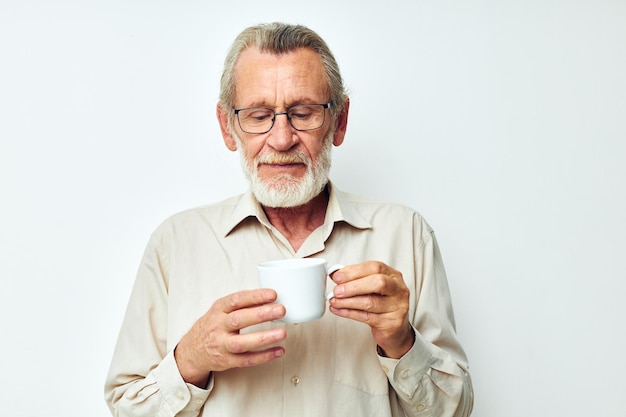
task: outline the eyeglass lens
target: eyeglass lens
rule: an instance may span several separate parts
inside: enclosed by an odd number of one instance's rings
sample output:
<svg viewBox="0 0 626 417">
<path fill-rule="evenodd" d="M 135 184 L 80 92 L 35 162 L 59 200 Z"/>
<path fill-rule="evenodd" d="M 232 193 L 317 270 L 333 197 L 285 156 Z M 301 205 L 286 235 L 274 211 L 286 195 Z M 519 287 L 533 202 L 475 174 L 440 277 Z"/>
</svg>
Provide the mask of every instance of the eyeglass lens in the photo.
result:
<svg viewBox="0 0 626 417">
<path fill-rule="evenodd" d="M 289 122 L 294 129 L 302 131 L 317 129 L 323 125 L 325 117 L 325 105 L 299 105 L 291 107 L 286 112 L 276 113 L 274 110 L 266 108 L 255 108 L 243 109 L 236 111 L 241 129 L 248 133 L 267 133 L 273 126 L 276 116 L 285 114 Z"/>
</svg>

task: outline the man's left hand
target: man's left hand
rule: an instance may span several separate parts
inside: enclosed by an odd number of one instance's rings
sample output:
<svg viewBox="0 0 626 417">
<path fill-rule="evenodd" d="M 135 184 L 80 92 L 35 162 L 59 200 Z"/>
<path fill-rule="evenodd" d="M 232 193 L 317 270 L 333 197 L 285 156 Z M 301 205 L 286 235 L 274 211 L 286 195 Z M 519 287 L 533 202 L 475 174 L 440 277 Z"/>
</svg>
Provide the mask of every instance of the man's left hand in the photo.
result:
<svg viewBox="0 0 626 417">
<path fill-rule="evenodd" d="M 368 324 L 371 329 L 374 340 L 387 357 L 398 359 L 408 352 L 413 345 L 415 335 L 407 317 L 408 313 L 410 292 L 404 281 L 401 273 L 383 263 L 374 261 L 370 261 L 362 263 L 346 266 L 331 275 L 333 280 L 337 285 L 333 291 L 334 297 L 330 302 L 330 311 L 336 315 Z"/>
</svg>

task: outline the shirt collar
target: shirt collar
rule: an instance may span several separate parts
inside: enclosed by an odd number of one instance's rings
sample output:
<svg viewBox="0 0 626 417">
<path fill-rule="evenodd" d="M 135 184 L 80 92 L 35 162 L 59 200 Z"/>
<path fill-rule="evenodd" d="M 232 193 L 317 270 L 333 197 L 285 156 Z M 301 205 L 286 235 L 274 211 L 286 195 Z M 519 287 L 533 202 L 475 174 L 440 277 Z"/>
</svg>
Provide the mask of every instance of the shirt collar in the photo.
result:
<svg viewBox="0 0 626 417">
<path fill-rule="evenodd" d="M 330 193 L 325 223 L 345 222 L 357 229 L 370 229 L 372 226 L 359 212 L 347 194 L 341 191 L 330 181 L 328 185 Z M 256 218 L 258 222 L 270 229 L 271 225 L 260 204 L 249 189 L 245 194 L 241 195 L 232 212 L 231 216 L 225 223 L 224 236 L 228 235 L 248 218 Z"/>
</svg>

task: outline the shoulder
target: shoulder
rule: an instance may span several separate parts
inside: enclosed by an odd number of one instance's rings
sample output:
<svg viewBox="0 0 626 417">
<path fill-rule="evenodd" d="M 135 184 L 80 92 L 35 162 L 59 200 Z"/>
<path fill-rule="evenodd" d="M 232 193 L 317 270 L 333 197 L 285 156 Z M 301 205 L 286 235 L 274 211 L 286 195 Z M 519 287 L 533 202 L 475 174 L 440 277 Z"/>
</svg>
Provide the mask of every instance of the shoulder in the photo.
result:
<svg viewBox="0 0 626 417">
<path fill-rule="evenodd" d="M 358 210 L 362 214 L 368 216 L 387 216 L 390 221 L 394 219 L 400 219 L 404 220 L 411 219 L 416 219 L 420 221 L 424 221 L 422 215 L 415 209 L 403 203 L 395 201 L 384 199 L 345 192 L 341 192 L 342 198 Z"/>
</svg>

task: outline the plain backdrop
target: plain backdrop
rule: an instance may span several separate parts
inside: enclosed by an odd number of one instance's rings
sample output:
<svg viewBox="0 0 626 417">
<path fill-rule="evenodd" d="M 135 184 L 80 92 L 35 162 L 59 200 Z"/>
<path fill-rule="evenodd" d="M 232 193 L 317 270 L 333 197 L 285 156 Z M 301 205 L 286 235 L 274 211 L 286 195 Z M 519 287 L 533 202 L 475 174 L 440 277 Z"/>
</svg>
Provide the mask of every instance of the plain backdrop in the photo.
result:
<svg viewBox="0 0 626 417">
<path fill-rule="evenodd" d="M 248 25 L 270 20 L 306 24 L 324 36 L 339 61 L 352 101 L 348 133 L 344 145 L 335 149 L 331 176 L 341 189 L 407 204 L 421 212 L 437 232 L 448 274 L 460 337 L 469 355 L 476 397 L 474 417 L 625 416 L 626 333 L 624 329 L 626 280 L 626 2 L 619 0 L 389 1 L 384 2 L 323 0 L 293 3 L 273 0 L 212 3 L 208 1 L 68 1 L 0 0 L 0 400 L 3 417 L 104 417 L 109 415 L 102 396 L 104 379 L 140 258 L 151 231 L 168 216 L 183 209 L 223 199 L 247 189 L 236 155 L 224 148 L 215 118 L 218 81 L 225 52 L 236 34 Z"/>
</svg>

